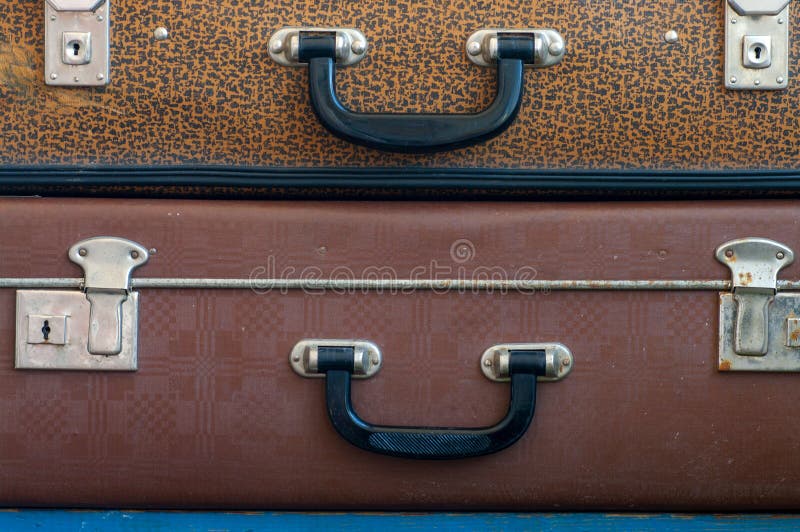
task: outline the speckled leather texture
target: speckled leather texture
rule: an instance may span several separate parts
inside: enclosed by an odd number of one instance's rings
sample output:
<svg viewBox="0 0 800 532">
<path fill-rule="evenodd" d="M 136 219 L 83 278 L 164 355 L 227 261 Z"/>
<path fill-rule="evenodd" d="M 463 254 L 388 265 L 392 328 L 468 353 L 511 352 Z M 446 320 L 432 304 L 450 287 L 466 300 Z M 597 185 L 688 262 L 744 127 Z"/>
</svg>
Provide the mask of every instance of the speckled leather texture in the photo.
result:
<svg viewBox="0 0 800 532">
<path fill-rule="evenodd" d="M 613 1 L 551 0 L 547 2 L 485 1 L 424 2 L 415 0 L 368 2 L 331 2 L 156 0 L 112 0 L 112 84 L 103 89 L 45 87 L 43 67 L 44 25 L 43 0 L 6 0 L 0 4 L 0 165 L 150 165 L 195 164 L 271 167 L 386 167 L 566 169 L 799 169 L 798 144 L 800 93 L 794 59 L 788 91 L 728 92 L 723 85 L 724 5 L 722 0 Z M 316 121 L 308 101 L 307 70 L 282 67 L 272 62 L 267 51 L 268 38 L 277 28 L 291 25 L 356 27 L 371 41 L 367 59 L 356 66 L 338 69 L 337 84 L 342 100 L 356 110 L 399 112 L 473 112 L 489 104 L 495 92 L 495 71 L 473 65 L 464 54 L 465 39 L 475 30 L 488 27 L 554 27 L 566 37 L 568 52 L 561 66 L 526 72 L 526 93 L 519 118 L 505 134 L 484 144 L 451 152 L 429 155 L 397 155 L 355 146 L 332 136 Z M 152 30 L 162 25 L 170 30 L 170 39 L 156 42 Z M 678 31 L 679 43 L 667 44 L 662 37 L 667 30 Z M 792 57 L 800 58 L 799 40 L 793 38 Z"/>
</svg>

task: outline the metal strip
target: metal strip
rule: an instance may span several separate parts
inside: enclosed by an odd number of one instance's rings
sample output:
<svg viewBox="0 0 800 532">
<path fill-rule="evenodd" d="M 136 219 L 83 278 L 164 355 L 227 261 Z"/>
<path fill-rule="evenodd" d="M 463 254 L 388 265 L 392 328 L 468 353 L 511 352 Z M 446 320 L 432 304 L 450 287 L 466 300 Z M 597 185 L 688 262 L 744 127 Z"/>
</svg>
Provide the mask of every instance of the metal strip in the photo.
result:
<svg viewBox="0 0 800 532">
<path fill-rule="evenodd" d="M 257 291 L 283 290 L 400 291 L 407 290 L 446 291 L 452 290 L 497 291 L 509 291 L 514 290 L 523 292 L 548 291 L 732 291 L 732 282 L 718 280 L 510 280 L 408 279 L 385 280 L 380 279 L 271 279 L 158 278 L 132 278 L 131 289 L 249 289 Z M 41 288 L 80 289 L 83 285 L 83 278 L 0 278 L 0 288 L 36 289 Z M 800 281 L 785 281 L 778 281 L 777 290 L 800 290 Z"/>
</svg>

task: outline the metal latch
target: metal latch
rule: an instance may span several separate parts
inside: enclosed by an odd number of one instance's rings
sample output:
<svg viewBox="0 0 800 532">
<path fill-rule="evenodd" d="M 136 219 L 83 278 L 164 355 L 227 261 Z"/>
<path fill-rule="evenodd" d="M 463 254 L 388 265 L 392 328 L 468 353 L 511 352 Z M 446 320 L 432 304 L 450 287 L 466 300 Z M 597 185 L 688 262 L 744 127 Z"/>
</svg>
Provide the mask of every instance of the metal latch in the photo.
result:
<svg viewBox="0 0 800 532">
<path fill-rule="evenodd" d="M 133 371 L 137 369 L 138 293 L 130 290 L 130 277 L 132 270 L 146 263 L 148 259 L 148 252 L 143 246 L 126 239 L 111 237 L 96 237 L 77 243 L 69 251 L 69 258 L 83 268 L 85 275 L 82 289 L 67 291 L 45 290 L 17 290 L 16 369 L 56 369 Z"/>
<path fill-rule="evenodd" d="M 789 0 L 726 0 L 725 82 L 728 89 L 767 89 L 772 90 L 785 89 L 788 84 L 790 43 L 789 38 Z"/>
<path fill-rule="evenodd" d="M 800 371 L 800 293 L 778 292 L 779 283 L 777 277 L 779 271 L 794 261 L 794 252 L 783 244 L 763 238 L 746 238 L 725 243 L 716 250 L 716 258 L 732 270 L 732 292 L 720 293 L 720 325 L 719 370 L 724 371 Z"/>
<path fill-rule="evenodd" d="M 102 86 L 109 83 L 109 14 L 110 0 L 45 0 L 45 81 L 47 85 L 70 86 Z"/>
</svg>

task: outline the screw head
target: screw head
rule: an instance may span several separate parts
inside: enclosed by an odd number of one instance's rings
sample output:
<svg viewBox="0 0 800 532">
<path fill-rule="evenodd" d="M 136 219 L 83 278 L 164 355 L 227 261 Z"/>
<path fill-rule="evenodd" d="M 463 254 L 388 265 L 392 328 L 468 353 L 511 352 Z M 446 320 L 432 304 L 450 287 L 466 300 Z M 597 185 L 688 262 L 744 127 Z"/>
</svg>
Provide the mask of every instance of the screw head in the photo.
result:
<svg viewBox="0 0 800 532">
<path fill-rule="evenodd" d="M 139 252 L 135 250 L 132 250 L 130 254 L 130 256 L 134 259 L 138 259 L 139 257 Z"/>
<path fill-rule="evenodd" d="M 785 258 L 785 254 L 783 252 L 779 252 L 776 254 L 776 258 L 780 260 L 783 260 Z"/>
<path fill-rule="evenodd" d="M 80 256 L 84 257 L 88 255 L 88 251 L 84 248 L 80 248 L 78 253 L 79 253 Z"/>
<path fill-rule="evenodd" d="M 355 40 L 351 45 L 351 49 L 353 53 L 357 55 L 361 55 L 365 53 L 366 49 L 366 42 L 359 40 Z"/>
<path fill-rule="evenodd" d="M 559 56 L 563 54 L 564 50 L 564 43 L 557 41 L 551 43 L 548 48 L 550 54 L 555 56 Z"/>
<path fill-rule="evenodd" d="M 667 31 L 664 35 L 664 40 L 668 43 L 673 44 L 678 42 L 679 38 L 679 37 L 678 33 L 674 30 L 669 30 L 671 31 Z"/>
<path fill-rule="evenodd" d="M 470 56 L 476 56 L 480 54 L 482 50 L 482 46 L 480 42 L 474 41 L 470 42 L 467 48 L 467 51 Z"/>
<path fill-rule="evenodd" d="M 153 36 L 154 34 L 154 39 L 160 41 L 166 40 L 169 36 L 169 31 L 164 27 L 159 27 L 154 30 Z"/>
<path fill-rule="evenodd" d="M 734 254 L 733 250 L 729 250 L 731 249 L 725 251 L 725 256 L 729 258 L 731 258 L 735 255 Z"/>
</svg>

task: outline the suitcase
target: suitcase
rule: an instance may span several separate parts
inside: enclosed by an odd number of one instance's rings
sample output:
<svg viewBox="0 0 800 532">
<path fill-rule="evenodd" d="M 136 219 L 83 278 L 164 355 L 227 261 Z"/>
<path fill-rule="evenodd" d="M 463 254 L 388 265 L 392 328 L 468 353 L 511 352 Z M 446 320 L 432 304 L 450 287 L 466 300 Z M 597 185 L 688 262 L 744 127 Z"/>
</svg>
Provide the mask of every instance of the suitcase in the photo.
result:
<svg viewBox="0 0 800 532">
<path fill-rule="evenodd" d="M 714 255 L 718 246 L 752 232 L 796 245 L 795 201 L 638 203 L 500 203 L 332 202 L 243 202 L 163 200 L 5 198 L 0 203 L 3 231 L 2 286 L 13 289 L 1 290 L 0 439 L 0 501 L 11 506 L 448 510 L 796 510 L 800 470 L 796 459 L 795 374 L 738 372 L 751 359 L 782 362 L 786 333 L 773 332 L 796 317 L 779 302 L 799 286 L 785 281 L 770 308 L 769 355 L 762 357 L 731 355 L 735 336 L 719 329 L 721 301 L 753 296 Z M 59 309 L 57 292 L 84 302 L 100 282 L 73 262 L 106 256 L 91 237 L 112 233 L 142 244 L 137 259 L 150 258 L 131 274 L 130 293 L 138 293 L 138 333 L 123 327 L 124 344 L 138 337 L 138 371 L 111 371 L 119 358 L 86 352 L 91 331 L 72 299 Z M 506 384 L 487 379 L 484 353 L 501 363 L 499 345 L 536 344 L 517 351 L 544 349 L 575 366 L 560 382 Z M 536 399 L 531 427 L 496 427 L 488 449 L 474 431 L 456 434 L 420 428 L 423 435 L 360 439 L 347 420 L 348 408 L 376 426 L 491 427 L 510 409 L 525 412 Z M 315 342 L 318 371 L 327 347 L 351 348 L 349 370 L 372 378 L 343 383 L 335 367 L 324 379 L 301 378 L 293 355 L 302 340 Z M 54 370 L 77 347 L 79 371 Z M 732 244 L 737 259 L 751 261 L 758 248 Z M 57 316 L 66 316 L 67 343 L 59 345 Z M 43 319 L 50 319 L 51 343 L 37 339 Z M 300 369 L 307 368 L 308 350 L 301 347 Z M 376 367 L 364 354 L 381 356 Z M 588 280 L 628 281 L 609 285 Z"/>
<path fill-rule="evenodd" d="M 0 210 L 0 358 L 0 506 L 61 507 L 365 510 L 590 510 L 747 511 L 798 510 L 800 495 L 792 405 L 800 344 L 799 282 L 793 280 L 797 177 L 797 90 L 790 59 L 797 56 L 788 2 L 550 3 L 275 3 L 47 0 L 35 6 L 13 1 L 0 5 Z"/>
<path fill-rule="evenodd" d="M 797 112 L 800 96 L 787 65 L 798 55 L 797 40 L 787 38 L 791 5 L 784 0 L 768 3 L 777 13 L 765 28 L 767 17 L 738 16 L 732 6 L 748 6 L 753 0 L 705 2 L 587 3 L 574 0 L 528 4 L 511 1 L 442 3 L 401 0 L 390 3 L 200 2 L 105 0 L 44 0 L 40 5 L 12 0 L 0 4 L 0 155 L 3 188 L 9 193 L 90 194 L 159 195 L 168 191 L 171 195 L 304 197 L 409 195 L 431 197 L 543 196 L 652 195 L 677 195 L 783 194 L 797 190 Z M 740 44 L 739 30 L 770 38 L 772 67 L 747 69 L 736 45 L 725 59 L 727 37 Z M 94 31 L 95 59 L 84 65 L 63 64 L 63 56 Z M 504 39 L 516 44 L 502 61 L 484 59 Z M 299 37 L 305 37 L 304 54 L 317 53 L 314 85 L 309 78 L 311 58 L 299 59 Z M 477 113 L 488 108 L 495 110 L 477 117 L 406 116 L 410 113 Z M 478 32 L 492 28 L 533 29 L 533 33 L 491 33 L 476 41 Z M 97 6 L 96 12 L 56 11 L 61 4 Z M 336 66 L 323 48 L 336 35 Z M 296 27 L 341 30 L 337 33 L 289 32 Z M 333 74 L 334 96 L 326 92 L 326 74 Z M 499 77 L 504 88 L 493 108 Z M 109 47 L 101 46 L 110 20 Z M 386 150 L 426 151 L 437 153 L 398 153 Z M 754 71 L 764 80 L 757 88 Z M 78 34 L 72 42 L 59 36 Z M 310 84 L 318 89 L 312 102 Z"/>
</svg>

